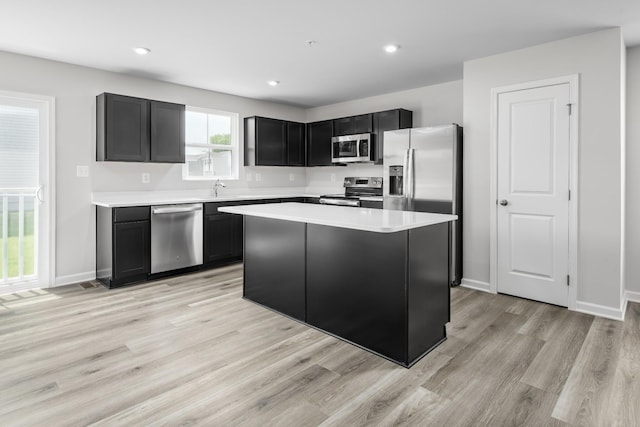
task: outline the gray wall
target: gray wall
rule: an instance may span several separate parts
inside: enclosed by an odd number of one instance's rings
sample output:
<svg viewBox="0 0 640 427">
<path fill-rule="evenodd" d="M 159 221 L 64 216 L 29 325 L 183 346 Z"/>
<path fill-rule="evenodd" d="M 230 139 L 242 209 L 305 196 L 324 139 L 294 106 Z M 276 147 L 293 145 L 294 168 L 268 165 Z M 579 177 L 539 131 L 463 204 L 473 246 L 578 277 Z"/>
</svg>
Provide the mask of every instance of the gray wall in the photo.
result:
<svg viewBox="0 0 640 427">
<path fill-rule="evenodd" d="M 626 288 L 632 293 L 631 298 L 640 302 L 640 243 L 640 186 L 640 143 L 640 46 L 628 49 L 627 64 L 627 96 L 626 100 L 627 112 L 627 123 L 626 192 L 627 196 L 626 211 L 626 228 L 627 233 L 626 247 L 627 251 Z"/>
<path fill-rule="evenodd" d="M 578 73 L 580 77 L 579 206 L 578 301 L 614 310 L 620 310 L 622 286 L 621 270 L 623 259 L 622 239 L 623 213 L 622 159 L 624 144 L 621 125 L 623 119 L 622 94 L 624 87 L 622 66 L 625 54 L 619 29 L 611 29 L 467 62 L 464 65 L 464 112 L 465 144 L 464 169 L 464 278 L 489 283 L 489 217 L 491 208 L 489 159 L 490 135 L 490 90 L 495 87 Z"/>
<path fill-rule="evenodd" d="M 241 122 L 244 116 L 261 115 L 304 122 L 306 112 L 301 109 L 177 85 L 10 53 L 0 52 L 0 86 L 1 90 L 53 96 L 56 101 L 56 260 L 55 273 L 58 283 L 67 283 L 86 279 L 95 273 L 95 213 L 90 201 L 91 191 L 194 190 L 210 188 L 211 182 L 182 181 L 180 165 L 95 162 L 95 96 L 103 92 L 111 92 L 239 113 Z M 231 190 L 265 186 L 305 186 L 305 168 L 240 168 L 240 181 L 226 181 Z M 246 170 L 259 171 L 262 175 L 262 182 L 244 180 Z M 76 178 L 76 165 L 89 165 L 89 178 Z M 151 173 L 151 183 L 141 184 L 141 172 Z M 294 173 L 294 181 L 290 181 L 289 173 Z"/>
</svg>

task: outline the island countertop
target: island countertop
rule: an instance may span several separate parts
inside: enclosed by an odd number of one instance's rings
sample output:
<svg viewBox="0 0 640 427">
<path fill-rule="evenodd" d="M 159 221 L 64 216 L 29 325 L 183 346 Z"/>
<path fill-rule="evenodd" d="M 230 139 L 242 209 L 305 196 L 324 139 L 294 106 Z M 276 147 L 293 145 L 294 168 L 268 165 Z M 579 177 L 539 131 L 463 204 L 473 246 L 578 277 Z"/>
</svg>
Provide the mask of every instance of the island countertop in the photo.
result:
<svg viewBox="0 0 640 427">
<path fill-rule="evenodd" d="M 224 207 L 217 209 L 222 212 L 297 222 L 381 233 L 392 233 L 457 220 L 457 215 L 441 214 L 418 212 L 363 208 L 295 203 L 288 203 L 250 205 Z"/>
</svg>

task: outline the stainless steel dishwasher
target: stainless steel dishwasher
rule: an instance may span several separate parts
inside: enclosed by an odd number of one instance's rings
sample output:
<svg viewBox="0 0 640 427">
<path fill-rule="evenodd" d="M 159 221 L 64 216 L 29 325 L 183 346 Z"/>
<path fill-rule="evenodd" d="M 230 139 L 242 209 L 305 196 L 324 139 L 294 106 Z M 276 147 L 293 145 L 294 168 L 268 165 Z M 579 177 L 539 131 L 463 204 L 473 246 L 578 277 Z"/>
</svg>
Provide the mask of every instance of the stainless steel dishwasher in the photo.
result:
<svg viewBox="0 0 640 427">
<path fill-rule="evenodd" d="M 151 207 L 151 274 L 203 264 L 203 206 L 201 202 L 197 204 L 162 205 Z"/>
</svg>

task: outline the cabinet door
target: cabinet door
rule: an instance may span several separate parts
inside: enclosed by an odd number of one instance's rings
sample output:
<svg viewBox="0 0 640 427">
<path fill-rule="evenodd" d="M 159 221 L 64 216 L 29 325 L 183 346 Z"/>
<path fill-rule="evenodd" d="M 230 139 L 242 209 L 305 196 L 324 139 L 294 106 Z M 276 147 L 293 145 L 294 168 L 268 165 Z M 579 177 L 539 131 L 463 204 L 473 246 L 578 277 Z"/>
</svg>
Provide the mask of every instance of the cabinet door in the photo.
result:
<svg viewBox="0 0 640 427">
<path fill-rule="evenodd" d="M 412 127 L 412 112 L 407 110 L 396 109 L 392 110 L 374 113 L 374 118 L 375 146 L 375 152 L 376 164 L 382 164 L 384 147 L 384 131 L 401 129 Z"/>
<path fill-rule="evenodd" d="M 113 280 L 116 280 L 131 276 L 144 275 L 150 272 L 150 221 L 134 221 L 130 222 L 113 223 L 113 257 L 114 261 L 113 276 Z"/>
<path fill-rule="evenodd" d="M 355 133 L 354 128 L 354 122 L 353 117 L 346 117 L 333 120 L 334 132 L 334 136 L 349 135 Z"/>
<path fill-rule="evenodd" d="M 331 160 L 331 139 L 333 135 L 333 120 L 327 120 L 325 121 L 315 122 L 307 124 L 307 153 L 308 157 L 307 166 L 328 166 L 332 165 Z"/>
<path fill-rule="evenodd" d="M 356 134 L 367 133 L 371 133 L 373 130 L 373 114 L 362 114 L 364 115 L 353 116 L 353 132 Z"/>
<path fill-rule="evenodd" d="M 150 101 L 150 124 L 151 128 L 150 149 L 150 158 L 152 162 L 179 163 L 184 163 L 185 159 L 185 105 L 154 101 Z"/>
<path fill-rule="evenodd" d="M 305 166 L 305 127 L 303 123 L 287 122 L 287 166 Z"/>
<path fill-rule="evenodd" d="M 233 215 L 233 226 L 234 240 L 234 244 L 233 257 L 242 259 L 243 255 L 243 215 Z"/>
<path fill-rule="evenodd" d="M 214 215 L 206 215 L 204 221 L 204 247 L 203 262 L 208 263 L 226 259 L 234 256 L 234 246 L 235 242 L 234 229 L 234 214 L 216 214 Z"/>
<path fill-rule="evenodd" d="M 287 165 L 286 152 L 287 122 L 270 118 L 256 117 L 256 165 L 273 166 L 283 166 Z"/>
<path fill-rule="evenodd" d="M 112 94 L 103 94 L 104 98 L 97 101 L 104 102 L 104 112 L 102 108 L 98 109 L 98 114 L 103 114 L 103 117 L 97 117 L 97 132 L 103 134 L 98 136 L 99 144 L 97 160 L 145 162 L 149 160 L 149 100 Z"/>
</svg>

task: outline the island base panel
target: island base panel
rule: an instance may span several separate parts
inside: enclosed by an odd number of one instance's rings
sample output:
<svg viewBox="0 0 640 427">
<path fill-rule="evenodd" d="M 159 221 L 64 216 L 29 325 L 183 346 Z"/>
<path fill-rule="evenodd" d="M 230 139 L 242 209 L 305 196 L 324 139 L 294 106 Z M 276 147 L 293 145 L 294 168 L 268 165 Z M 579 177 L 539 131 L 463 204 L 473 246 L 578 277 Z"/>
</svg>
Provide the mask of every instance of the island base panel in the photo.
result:
<svg viewBox="0 0 640 427">
<path fill-rule="evenodd" d="M 405 326 L 406 318 L 406 264 L 407 232 L 379 233 L 308 224 L 307 235 L 307 323 L 399 362 L 407 363 Z"/>
<path fill-rule="evenodd" d="M 305 258 L 306 224 L 258 217 L 244 216 L 244 297 L 299 320 L 305 321 Z"/>
<path fill-rule="evenodd" d="M 444 223 L 409 230 L 409 263 L 408 267 L 409 281 L 407 300 L 408 304 L 408 362 L 414 361 L 446 338 L 446 331 L 444 326 L 449 320 L 450 295 L 449 282 L 449 249 L 447 244 L 449 237 L 449 223 Z"/>
</svg>

